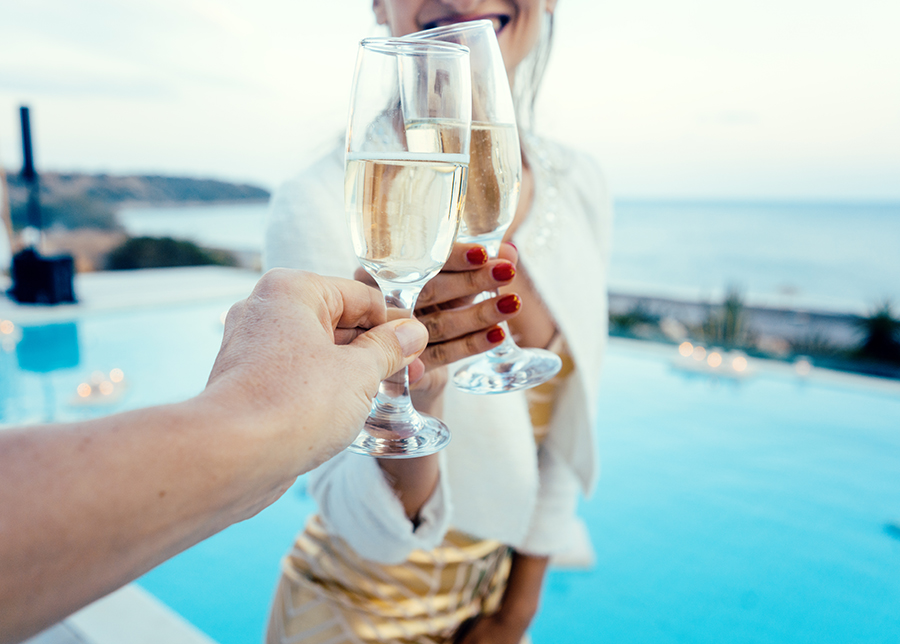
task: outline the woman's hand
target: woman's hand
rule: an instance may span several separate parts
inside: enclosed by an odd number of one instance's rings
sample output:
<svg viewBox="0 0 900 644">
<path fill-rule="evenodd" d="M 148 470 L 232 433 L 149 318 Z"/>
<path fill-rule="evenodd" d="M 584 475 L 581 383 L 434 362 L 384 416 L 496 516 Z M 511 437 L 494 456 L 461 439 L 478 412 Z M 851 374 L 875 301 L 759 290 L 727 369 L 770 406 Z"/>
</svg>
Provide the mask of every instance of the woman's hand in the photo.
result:
<svg viewBox="0 0 900 644">
<path fill-rule="evenodd" d="M 519 644 L 527 629 L 530 622 L 526 621 L 522 622 L 508 619 L 501 613 L 495 613 L 477 618 L 472 622 L 465 623 L 456 637 L 453 644 Z"/>
<path fill-rule="evenodd" d="M 485 644 L 489 643 L 504 644 L 518 644 L 537 613 L 541 591 L 550 557 L 514 552 L 506 587 L 498 611 L 489 615 L 480 616 L 463 624 L 457 634 L 453 644 Z"/>
<path fill-rule="evenodd" d="M 515 266 L 518 256 L 514 246 L 505 243 L 501 245 L 499 257 L 490 261 L 482 245 L 457 243 L 441 272 L 426 284 L 417 300 L 415 316 L 429 330 L 429 345 L 420 357 L 425 367 L 425 374 L 410 387 L 416 408 L 431 413 L 438 413 L 434 407 L 447 382 L 446 365 L 478 354 L 497 346 L 504 338 L 504 332 L 497 324 L 515 317 L 521 307 L 521 300 L 517 293 L 506 293 L 481 302 L 472 302 L 478 294 L 510 284 L 515 276 Z M 374 281 L 361 267 L 355 274 L 356 279 L 374 285 Z"/>
</svg>

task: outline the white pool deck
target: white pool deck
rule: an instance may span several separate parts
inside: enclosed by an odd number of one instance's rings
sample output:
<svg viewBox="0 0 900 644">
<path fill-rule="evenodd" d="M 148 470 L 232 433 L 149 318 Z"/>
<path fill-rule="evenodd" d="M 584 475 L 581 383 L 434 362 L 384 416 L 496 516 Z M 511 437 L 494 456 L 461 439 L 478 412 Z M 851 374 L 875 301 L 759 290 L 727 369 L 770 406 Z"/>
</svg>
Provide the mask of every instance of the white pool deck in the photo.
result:
<svg viewBox="0 0 900 644">
<path fill-rule="evenodd" d="M 137 585 L 130 584 L 74 614 L 62 622 L 27 640 L 24 644 L 217 644 L 212 639 Z"/>
<path fill-rule="evenodd" d="M 75 287 L 78 304 L 53 306 L 20 305 L 0 294 L 0 320 L 8 319 L 17 324 L 38 324 L 69 320 L 83 316 L 123 310 L 151 309 L 157 307 L 231 299 L 238 301 L 250 293 L 261 274 L 247 270 L 218 267 L 194 267 L 135 271 L 103 272 L 76 275 Z M 216 644 L 213 640 L 137 585 L 130 584 L 74 614 L 26 642 L 32 644 Z M 0 289 L 4 294 L 9 285 L 9 280 L 0 275 Z"/>
<path fill-rule="evenodd" d="M 18 324 L 36 324 L 67 320 L 86 315 L 111 311 L 149 309 L 163 306 L 194 303 L 232 298 L 236 301 L 248 296 L 261 273 L 242 269 L 219 267 L 190 267 L 128 271 L 113 271 L 79 274 L 75 278 L 75 294 L 79 303 L 53 306 L 39 305 L 20 305 L 4 295 L 0 294 L 0 319 L 8 319 Z M 9 279 L 0 275 L 0 293 L 4 293 L 9 286 Z"/>
</svg>

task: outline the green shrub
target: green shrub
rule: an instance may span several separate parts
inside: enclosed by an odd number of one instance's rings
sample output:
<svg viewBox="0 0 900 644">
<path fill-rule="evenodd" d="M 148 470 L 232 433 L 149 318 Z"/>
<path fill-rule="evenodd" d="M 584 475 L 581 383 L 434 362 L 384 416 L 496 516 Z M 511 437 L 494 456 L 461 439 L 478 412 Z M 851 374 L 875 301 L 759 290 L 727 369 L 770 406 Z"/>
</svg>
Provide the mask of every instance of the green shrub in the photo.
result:
<svg viewBox="0 0 900 644">
<path fill-rule="evenodd" d="M 168 238 L 139 237 L 129 239 L 106 256 L 106 269 L 111 270 L 124 270 L 150 268 L 211 265 L 234 266 L 238 264 L 236 257 L 231 253 L 226 251 L 203 248 L 189 241 Z"/>
<path fill-rule="evenodd" d="M 890 301 L 886 301 L 873 310 L 868 317 L 860 318 L 857 322 L 857 326 L 864 335 L 863 341 L 856 351 L 856 355 L 863 359 L 894 364 L 900 364 L 900 320 L 895 318 Z"/>
<path fill-rule="evenodd" d="M 635 335 L 646 335 L 648 331 L 657 331 L 660 317 L 651 313 L 647 308 L 644 302 L 638 301 L 628 312 L 617 314 L 613 313 L 609 314 L 610 332 L 617 335 L 623 335 L 628 336 Z"/>
<path fill-rule="evenodd" d="M 751 344 L 751 335 L 746 320 L 746 315 L 744 308 L 743 296 L 737 288 L 730 288 L 722 305 L 710 311 L 706 320 L 702 326 L 702 339 L 707 343 L 721 346 L 725 348 L 744 348 Z"/>
</svg>

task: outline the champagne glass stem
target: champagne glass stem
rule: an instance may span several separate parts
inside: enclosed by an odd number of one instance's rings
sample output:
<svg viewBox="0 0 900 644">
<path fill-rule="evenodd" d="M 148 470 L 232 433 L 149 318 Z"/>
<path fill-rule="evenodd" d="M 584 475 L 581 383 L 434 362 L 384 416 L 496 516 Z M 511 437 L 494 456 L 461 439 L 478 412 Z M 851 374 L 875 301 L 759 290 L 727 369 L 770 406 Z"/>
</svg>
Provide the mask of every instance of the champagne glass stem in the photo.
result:
<svg viewBox="0 0 900 644">
<path fill-rule="evenodd" d="M 512 337 L 511 332 L 506 321 L 498 323 L 504 333 L 504 337 L 503 341 L 489 352 L 489 357 L 502 361 L 516 350 L 517 346 Z M 491 294 L 492 297 L 499 293 L 497 291 L 492 291 Z"/>
<path fill-rule="evenodd" d="M 413 433 L 414 427 L 399 428 L 395 426 L 391 427 L 390 419 L 402 414 L 409 417 L 414 411 L 409 391 L 408 368 L 405 367 L 381 382 L 378 392 L 373 403 L 373 416 L 385 421 L 384 430 L 405 435 Z M 385 303 L 389 310 L 388 316 L 392 319 L 411 318 L 416 300 L 421 290 L 422 286 L 395 288 L 385 285 L 379 284 L 384 295 Z"/>
</svg>

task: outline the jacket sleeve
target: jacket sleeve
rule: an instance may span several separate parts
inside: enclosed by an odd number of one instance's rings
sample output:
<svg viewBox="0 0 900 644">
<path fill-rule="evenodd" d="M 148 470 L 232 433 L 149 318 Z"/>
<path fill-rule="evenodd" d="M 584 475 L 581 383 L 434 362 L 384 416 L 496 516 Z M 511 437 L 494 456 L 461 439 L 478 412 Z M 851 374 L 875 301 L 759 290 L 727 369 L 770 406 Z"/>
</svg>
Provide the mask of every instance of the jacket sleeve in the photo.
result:
<svg viewBox="0 0 900 644">
<path fill-rule="evenodd" d="M 297 177 L 285 183 L 273 194 L 267 215 L 263 261 L 265 269 L 277 267 L 295 268 L 315 272 L 322 275 L 352 278 L 353 272 L 359 264 L 354 253 L 346 223 L 343 202 L 342 169 L 338 160 L 329 156 Z"/>
<path fill-rule="evenodd" d="M 556 399 L 550 434 L 538 451 L 539 486 L 536 503 L 529 530 L 518 549 L 531 554 L 556 554 L 577 545 L 583 538 L 582 521 L 576 516 L 579 495 L 592 489 L 597 470 L 595 448 L 596 398 L 595 394 L 606 336 L 606 306 L 600 307 L 602 316 L 573 314 L 571 300 L 562 300 L 553 309 L 554 313 L 565 317 L 561 330 L 571 332 L 579 342 L 569 342 L 576 369 L 556 391 Z M 571 209 L 572 219 L 583 222 L 583 230 L 590 233 L 582 238 L 582 247 L 593 254 L 595 287 L 605 301 L 607 288 L 606 275 L 609 260 L 612 211 L 608 189 L 601 168 L 590 155 L 573 151 L 560 153 L 562 171 L 559 206 Z"/>
<path fill-rule="evenodd" d="M 539 488 L 536 503 L 528 533 L 523 541 L 515 549 L 526 554 L 539 555 L 552 555 L 563 551 L 570 547 L 578 534 L 579 526 L 576 511 L 580 488 L 579 481 L 570 467 L 550 450 L 543 447 L 538 451 Z"/>
<path fill-rule="evenodd" d="M 318 504 L 319 511 L 329 531 L 340 536 L 362 557 L 387 564 L 399 564 L 406 560 L 411 552 L 418 549 L 431 550 L 441 543 L 449 525 L 450 510 L 447 486 L 442 475 L 434 493 L 421 509 L 417 527 L 407 518 L 401 503 L 388 483 L 376 459 L 344 451 L 312 472 L 309 481 L 309 491 Z"/>
</svg>

